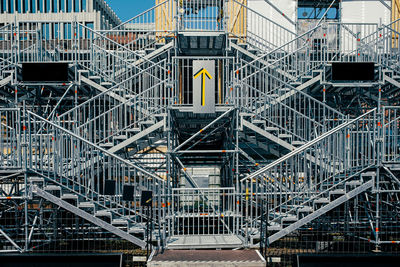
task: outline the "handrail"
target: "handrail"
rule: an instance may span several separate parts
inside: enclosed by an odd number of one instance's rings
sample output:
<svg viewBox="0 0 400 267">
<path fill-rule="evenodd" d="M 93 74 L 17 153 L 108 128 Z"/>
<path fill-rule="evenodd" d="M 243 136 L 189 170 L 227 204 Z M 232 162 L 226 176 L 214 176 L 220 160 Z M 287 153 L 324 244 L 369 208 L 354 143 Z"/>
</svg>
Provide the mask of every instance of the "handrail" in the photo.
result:
<svg viewBox="0 0 400 267">
<path fill-rule="evenodd" d="M 47 120 L 44 118 L 28 110 L 26 110 L 27 114 L 28 114 L 34 117 L 43 122 L 48 124 L 66 134 L 92 147 L 108 156 L 117 160 L 149 176 L 154 179 L 163 183 L 165 183 L 164 179 L 161 178 L 153 174 L 142 168 L 137 166 L 130 161 L 122 158 L 95 144 L 94 144 L 87 140 L 64 128 L 57 124 Z"/>
<path fill-rule="evenodd" d="M 313 140 L 298 148 L 268 165 L 240 180 L 241 182 L 254 178 L 263 173 L 294 156 L 302 152 L 303 152 L 315 144 L 324 139 L 354 123 L 363 118 L 376 111 L 377 109 L 378 108 L 374 108 L 366 113 L 354 119 L 344 123 L 329 131 L 319 136 Z"/>
</svg>

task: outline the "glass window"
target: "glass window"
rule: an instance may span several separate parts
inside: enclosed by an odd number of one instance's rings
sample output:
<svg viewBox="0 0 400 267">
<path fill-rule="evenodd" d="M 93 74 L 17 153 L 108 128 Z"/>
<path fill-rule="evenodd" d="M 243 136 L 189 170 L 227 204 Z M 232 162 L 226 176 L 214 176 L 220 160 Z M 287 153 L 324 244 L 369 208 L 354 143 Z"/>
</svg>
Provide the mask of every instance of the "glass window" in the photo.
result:
<svg viewBox="0 0 400 267">
<path fill-rule="evenodd" d="M 35 0 L 31 0 L 31 13 L 36 13 L 36 5 L 37 1 Z"/>
<path fill-rule="evenodd" d="M 66 12 L 72 12 L 72 0 L 65 0 L 67 4 L 67 8 Z"/>
<path fill-rule="evenodd" d="M 63 12 L 65 12 L 65 1 L 63 0 L 59 0 L 59 10 Z"/>
<path fill-rule="evenodd" d="M 38 5 L 38 11 L 42 13 L 44 12 L 43 1 L 45 0 L 39 0 Z"/>
<path fill-rule="evenodd" d="M 14 1 L 13 0 L 9 0 L 9 13 L 14 13 Z"/>
<path fill-rule="evenodd" d="M 81 4 L 82 2 L 82 6 L 81 10 L 83 11 L 87 11 L 86 4 L 87 6 L 87 1 L 86 0 L 82 0 Z"/>
<path fill-rule="evenodd" d="M 21 13 L 21 5 L 20 1 L 22 0 L 16 0 L 15 3 L 16 7 L 15 5 L 15 10 L 16 12 L 14 13 Z"/>
<path fill-rule="evenodd" d="M 46 10 L 45 8 L 46 13 L 50 13 L 51 11 L 51 0 L 45 0 L 46 2 L 45 1 L 46 6 Z"/>
<path fill-rule="evenodd" d="M 1 0 L 1 13 L 2 13 L 6 12 L 5 7 L 6 9 L 6 0 Z"/>
<path fill-rule="evenodd" d="M 71 39 L 72 35 L 71 23 L 64 23 L 64 39 Z"/>
<path fill-rule="evenodd" d="M 55 0 L 52 0 L 52 12 L 54 13 L 58 13 L 57 2 L 59 1 Z"/>
</svg>

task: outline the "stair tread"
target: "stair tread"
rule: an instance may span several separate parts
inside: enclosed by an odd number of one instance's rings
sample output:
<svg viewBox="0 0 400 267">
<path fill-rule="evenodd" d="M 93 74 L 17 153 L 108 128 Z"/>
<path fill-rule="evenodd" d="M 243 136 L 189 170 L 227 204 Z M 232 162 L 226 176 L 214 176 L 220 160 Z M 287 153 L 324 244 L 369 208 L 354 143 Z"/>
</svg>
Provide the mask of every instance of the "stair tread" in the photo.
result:
<svg viewBox="0 0 400 267">
<path fill-rule="evenodd" d="M 112 224 L 128 224 L 128 221 L 125 219 L 113 219 L 111 223 Z"/>
<path fill-rule="evenodd" d="M 314 200 L 314 203 L 328 203 L 331 201 L 327 198 L 318 198 Z"/>
<path fill-rule="evenodd" d="M 49 186 L 45 186 L 44 189 L 46 191 L 61 191 L 61 187 L 59 186 L 51 185 L 47 185 Z"/>
<path fill-rule="evenodd" d="M 303 141 L 292 141 L 292 145 L 303 145 L 306 143 Z"/>
<path fill-rule="evenodd" d="M 95 214 L 95 216 L 99 216 L 110 217 L 112 216 L 111 212 L 106 210 L 99 210 L 101 211 L 97 211 Z"/>
<path fill-rule="evenodd" d="M 61 199 L 78 199 L 78 196 L 75 194 L 63 194 L 61 197 Z"/>
<path fill-rule="evenodd" d="M 44 182 L 44 178 L 40 177 L 29 177 L 28 180 L 28 182 L 34 183 L 37 182 Z"/>
<path fill-rule="evenodd" d="M 113 147 L 115 145 L 112 143 L 102 143 L 98 145 L 101 147 L 106 148 L 108 148 Z"/>
<path fill-rule="evenodd" d="M 79 204 L 78 202 L 78 207 L 81 208 L 94 208 L 95 206 L 95 204 L 91 202 L 80 202 Z"/>
</svg>

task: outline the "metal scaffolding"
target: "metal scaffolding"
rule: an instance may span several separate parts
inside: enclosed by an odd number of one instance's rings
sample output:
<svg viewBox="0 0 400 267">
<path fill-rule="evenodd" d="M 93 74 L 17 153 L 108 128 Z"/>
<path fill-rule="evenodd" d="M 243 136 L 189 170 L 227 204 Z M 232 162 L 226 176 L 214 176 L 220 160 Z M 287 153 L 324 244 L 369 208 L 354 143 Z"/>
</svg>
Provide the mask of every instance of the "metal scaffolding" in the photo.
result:
<svg viewBox="0 0 400 267">
<path fill-rule="evenodd" d="M 250 8 L 245 0 L 157 1 L 154 7 L 111 29 L 94 30 L 78 20 L 67 23 L 17 21 L 0 27 L 0 129 L 0 252 L 102 251 L 144 248 L 148 245 L 155 249 L 212 248 L 261 248 L 267 258 L 279 256 L 289 263 L 292 255 L 304 252 L 340 252 L 397 251 L 400 240 L 399 222 L 400 170 L 400 63 L 398 17 L 389 24 L 367 23 L 346 23 L 322 18 L 309 29 L 293 32 Z M 68 62 L 68 82 L 28 82 L 23 79 L 24 63 Z M 374 63 L 374 79 L 366 81 L 336 81 L 332 79 L 333 63 Z M 152 191 L 152 213 L 140 202 L 143 191 Z M 196 106 L 197 95 L 209 100 Z M 198 73 L 205 70 L 209 75 L 200 79 Z M 212 67 L 197 70 L 197 63 Z"/>
</svg>

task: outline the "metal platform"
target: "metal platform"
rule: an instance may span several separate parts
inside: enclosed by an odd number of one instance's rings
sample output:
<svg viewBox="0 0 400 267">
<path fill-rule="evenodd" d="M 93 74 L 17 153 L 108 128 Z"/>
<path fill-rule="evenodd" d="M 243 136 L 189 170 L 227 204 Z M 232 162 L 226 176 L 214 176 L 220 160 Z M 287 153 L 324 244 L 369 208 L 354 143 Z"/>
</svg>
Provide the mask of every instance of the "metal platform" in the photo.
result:
<svg viewBox="0 0 400 267">
<path fill-rule="evenodd" d="M 229 266 L 258 267 L 265 266 L 265 259 L 255 250 L 217 250 L 219 251 L 211 250 L 172 250 L 157 254 L 148 262 L 148 267 L 165 266 L 202 266 L 206 267 L 211 266 Z"/>
<path fill-rule="evenodd" d="M 239 236 L 233 235 L 204 235 L 206 236 L 198 235 L 193 235 L 191 236 L 172 236 L 169 240 L 167 244 L 167 249 L 203 249 L 212 247 L 213 248 L 225 248 L 225 249 L 243 247 L 243 240 Z"/>
</svg>

